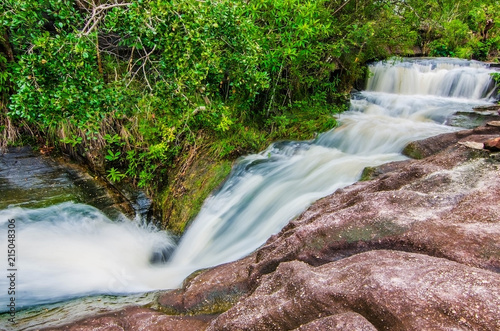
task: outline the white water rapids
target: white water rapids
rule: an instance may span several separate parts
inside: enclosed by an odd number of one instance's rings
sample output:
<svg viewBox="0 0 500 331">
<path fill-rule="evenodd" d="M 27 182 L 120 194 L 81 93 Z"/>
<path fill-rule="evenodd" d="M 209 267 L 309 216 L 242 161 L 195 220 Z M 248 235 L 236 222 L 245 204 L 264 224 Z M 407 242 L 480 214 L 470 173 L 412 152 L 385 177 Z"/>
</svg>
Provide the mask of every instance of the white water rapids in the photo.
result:
<svg viewBox="0 0 500 331">
<path fill-rule="evenodd" d="M 67 203 L 39 209 L 28 209 L 12 206 L 0 212 L 0 265 L 4 273 L 7 269 L 7 219 L 16 219 L 17 276 L 16 281 L 17 308 L 30 306 L 98 293 L 121 294 L 177 287 L 193 271 L 240 258 L 253 251 L 316 200 L 357 181 L 364 167 L 405 159 L 400 153 L 408 142 L 458 129 L 444 125 L 447 118 L 457 111 L 471 111 L 474 106 L 490 104 L 493 100 L 493 86 L 490 76 L 491 70 L 481 63 L 461 60 L 439 59 L 415 59 L 411 60 L 377 63 L 370 67 L 372 74 L 367 83 L 367 90 L 353 96 L 350 111 L 340 115 L 340 127 L 320 135 L 315 141 L 274 143 L 266 151 L 239 159 L 225 184 L 206 201 L 201 211 L 180 241 L 168 264 L 152 265 L 149 260 L 154 251 L 173 244 L 170 240 L 168 234 L 129 220 L 111 221 L 97 209 L 83 204 Z M 0 311 L 6 311 L 8 280 L 5 276 L 0 277 Z"/>
</svg>

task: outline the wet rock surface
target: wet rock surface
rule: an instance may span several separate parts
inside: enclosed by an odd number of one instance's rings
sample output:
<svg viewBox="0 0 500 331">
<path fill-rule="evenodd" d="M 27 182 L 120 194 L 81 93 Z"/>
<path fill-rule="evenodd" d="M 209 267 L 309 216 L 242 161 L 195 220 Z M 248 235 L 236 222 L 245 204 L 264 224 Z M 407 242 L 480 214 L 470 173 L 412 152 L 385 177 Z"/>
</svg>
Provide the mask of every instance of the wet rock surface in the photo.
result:
<svg viewBox="0 0 500 331">
<path fill-rule="evenodd" d="M 6 153 L 0 154 L 0 190 L 2 194 L 0 198 L 0 209 L 11 207 L 39 208 L 67 201 L 71 201 L 89 204 L 103 211 L 109 216 L 113 217 L 122 212 L 133 217 L 134 211 L 129 202 L 121 195 L 107 187 L 106 183 L 102 182 L 88 174 L 87 170 L 62 158 L 54 159 L 35 152 L 29 147 L 8 148 Z"/>
<path fill-rule="evenodd" d="M 169 316 L 150 309 L 144 308 L 132 307 L 124 310 L 94 318 L 90 318 L 76 323 L 58 328 L 50 328 L 44 330 L 63 331 L 98 330 L 106 330 L 121 331 L 130 330 L 165 331 L 194 331 L 204 329 L 214 316 Z"/>
<path fill-rule="evenodd" d="M 255 257 L 251 255 L 243 259 L 230 263 L 221 265 L 211 269 L 205 270 L 195 273 L 186 279 L 181 289 L 167 292 L 159 296 L 158 302 L 164 311 L 172 313 L 189 314 L 195 314 L 199 313 L 210 314 L 217 314 L 225 311 L 234 305 L 238 300 L 241 297 L 249 291 L 248 276 L 248 266 L 255 261 Z"/>
<path fill-rule="evenodd" d="M 163 314 L 211 314 L 212 321 L 202 325 L 185 321 L 195 329 L 226 330 L 487 330 L 500 330 L 500 158 L 498 153 L 468 147 L 460 142 L 484 143 L 500 136 L 500 127 L 490 126 L 443 135 L 414 143 L 413 148 L 420 151 L 421 159 L 393 162 L 373 169 L 368 180 L 354 184 L 318 201 L 250 256 L 238 261 L 200 272 L 191 276 L 180 290 L 164 292 L 156 303 L 158 311 L 147 313 L 158 317 L 157 323 L 163 323 L 166 331 L 172 317 Z M 128 309 L 117 313 L 127 319 Z M 89 320 L 74 323 L 83 327 Z M 94 330 L 89 327 L 77 330 Z"/>
<path fill-rule="evenodd" d="M 436 136 L 424 140 L 412 142 L 405 147 L 402 154 L 415 159 L 422 159 L 442 151 L 451 145 L 458 142 L 465 143 L 469 142 L 478 143 L 483 143 L 488 140 L 498 137 L 498 128 L 491 125 L 480 127 L 473 129 L 460 131 L 453 133 Z M 489 123 L 495 123 L 494 121 Z"/>
<path fill-rule="evenodd" d="M 492 111 L 500 111 L 500 104 L 496 104 L 492 105 L 482 106 L 474 107 L 473 110 L 477 112 Z"/>
</svg>

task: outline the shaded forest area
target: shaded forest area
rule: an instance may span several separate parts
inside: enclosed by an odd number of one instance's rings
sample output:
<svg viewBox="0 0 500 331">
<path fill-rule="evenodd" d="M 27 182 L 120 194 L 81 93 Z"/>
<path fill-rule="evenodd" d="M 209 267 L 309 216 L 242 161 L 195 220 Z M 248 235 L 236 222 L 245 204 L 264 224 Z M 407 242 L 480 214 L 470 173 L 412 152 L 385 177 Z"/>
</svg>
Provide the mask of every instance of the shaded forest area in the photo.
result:
<svg viewBox="0 0 500 331">
<path fill-rule="evenodd" d="M 365 78 L 366 62 L 393 56 L 427 55 L 498 61 L 500 41 L 500 23 L 494 15 L 500 13 L 499 1 L 403 0 L 372 1 L 364 0 L 258 0 L 239 1 L 155 0 L 1 0 L 0 5 L 0 146 L 30 144 L 39 147 L 43 152 L 60 151 L 81 157 L 90 163 L 92 168 L 111 182 L 127 181 L 156 197 L 164 225 L 180 233 L 208 194 L 229 173 L 231 161 L 240 155 L 260 150 L 271 141 L 278 139 L 307 139 L 336 125 L 334 114 L 346 109 L 347 95 L 357 80 Z M 191 206 L 171 204 L 189 190 L 186 186 L 199 187 L 197 196 L 190 195 Z M 186 184 L 188 168 L 194 165 L 205 172 L 203 178 L 193 177 L 190 184 Z M 183 218 L 178 225 L 168 223 L 168 218 Z"/>
</svg>

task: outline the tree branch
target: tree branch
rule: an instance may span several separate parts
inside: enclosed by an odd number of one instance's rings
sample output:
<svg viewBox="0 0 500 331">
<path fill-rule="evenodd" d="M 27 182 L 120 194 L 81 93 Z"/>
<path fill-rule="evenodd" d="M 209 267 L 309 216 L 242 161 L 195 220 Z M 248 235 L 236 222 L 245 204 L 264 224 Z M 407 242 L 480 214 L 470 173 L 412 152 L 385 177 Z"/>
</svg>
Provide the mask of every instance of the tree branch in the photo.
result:
<svg viewBox="0 0 500 331">
<path fill-rule="evenodd" d="M 333 16 L 341 10 L 342 10 L 342 8 L 346 6 L 351 0 L 346 0 L 342 5 L 333 12 L 332 16 Z"/>
<path fill-rule="evenodd" d="M 104 17 L 102 14 L 106 11 L 113 8 L 122 7 L 127 7 L 132 4 L 130 3 L 116 3 L 112 4 L 103 4 L 98 6 L 92 7 L 92 12 L 90 17 L 87 21 L 84 27 L 81 32 L 82 34 L 86 36 L 90 34 Z"/>
</svg>

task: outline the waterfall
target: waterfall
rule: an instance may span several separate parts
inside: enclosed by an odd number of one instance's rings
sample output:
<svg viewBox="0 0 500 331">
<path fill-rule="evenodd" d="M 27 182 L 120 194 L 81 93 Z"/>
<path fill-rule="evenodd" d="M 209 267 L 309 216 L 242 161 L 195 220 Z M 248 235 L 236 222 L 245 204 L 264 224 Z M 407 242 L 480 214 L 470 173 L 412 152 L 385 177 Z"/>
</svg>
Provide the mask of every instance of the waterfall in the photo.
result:
<svg viewBox="0 0 500 331">
<path fill-rule="evenodd" d="M 490 98 L 493 92 L 492 80 L 490 76 L 491 70 L 482 63 L 473 61 L 466 61 L 455 59 L 442 58 L 440 59 L 420 59 L 395 62 L 392 65 L 388 66 L 387 62 L 380 62 L 370 67 L 373 76 L 368 79 L 367 90 L 378 92 L 384 92 L 393 94 L 414 95 L 424 95 L 475 99 Z"/>
<path fill-rule="evenodd" d="M 380 62 L 369 67 L 372 74 L 367 83 L 367 90 L 356 95 L 351 102 L 351 109 L 340 117 L 340 127 L 320 135 L 314 142 L 281 142 L 273 144 L 260 154 L 248 156 L 240 160 L 229 179 L 221 189 L 207 201 L 180 243 L 172 260 L 174 265 L 212 265 L 230 261 L 245 255 L 259 247 L 272 234 L 278 231 L 314 201 L 356 181 L 365 167 L 405 159 L 400 153 L 408 142 L 459 129 L 443 125 L 446 119 L 458 110 L 471 111 L 472 107 L 488 103 L 493 92 L 489 69 L 479 62 L 443 59 L 425 59 L 394 62 Z M 435 86 L 452 86 L 438 91 Z M 466 84 L 471 78 L 476 85 Z"/>
<path fill-rule="evenodd" d="M 366 90 L 353 95 L 350 110 L 339 117 L 340 126 L 319 136 L 313 141 L 296 142 L 286 141 L 274 143 L 261 153 L 244 157 L 238 160 L 232 172 L 221 188 L 207 199 L 200 212 L 180 241 L 168 263 L 160 265 L 151 264 L 150 260 L 155 251 L 172 248 L 172 242 L 167 234 L 136 222 L 110 220 L 96 209 L 83 204 L 69 203 L 38 209 L 27 209 L 14 206 L 0 211 L 0 225 L 5 233 L 7 219 L 16 218 L 18 249 L 18 308 L 97 293 L 120 294 L 177 287 L 192 271 L 238 259 L 252 252 L 316 200 L 355 182 L 365 167 L 405 159 L 401 152 L 405 145 L 411 141 L 458 130 L 445 125 L 447 119 L 457 111 L 471 111 L 473 106 L 491 104 L 494 87 L 490 76 L 491 70 L 483 64 L 473 61 L 442 59 L 413 59 L 411 60 L 382 62 L 371 65 Z M 7 240 L 4 234 L 0 239 L 0 260 L 5 264 Z M 0 280 L 0 288 L 7 288 L 7 280 L 3 276 Z M 0 294 L 0 302 L 8 300 L 5 291 Z"/>
</svg>

